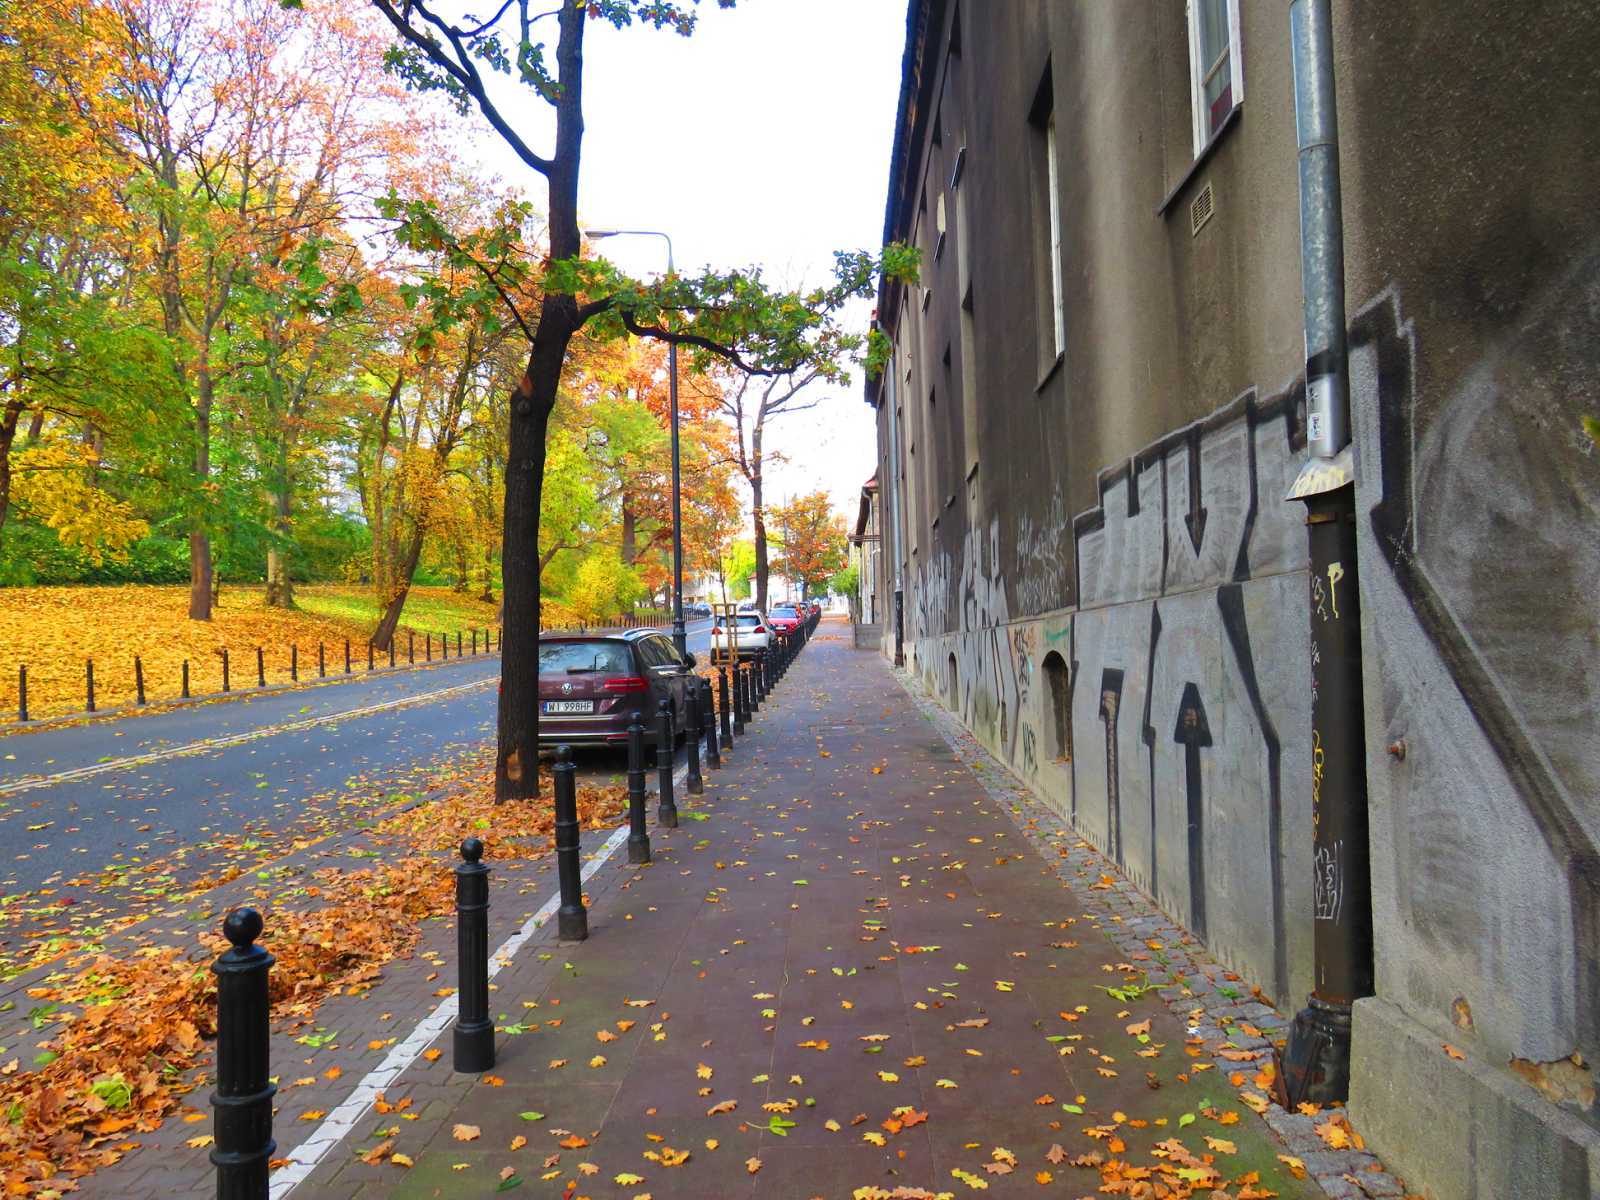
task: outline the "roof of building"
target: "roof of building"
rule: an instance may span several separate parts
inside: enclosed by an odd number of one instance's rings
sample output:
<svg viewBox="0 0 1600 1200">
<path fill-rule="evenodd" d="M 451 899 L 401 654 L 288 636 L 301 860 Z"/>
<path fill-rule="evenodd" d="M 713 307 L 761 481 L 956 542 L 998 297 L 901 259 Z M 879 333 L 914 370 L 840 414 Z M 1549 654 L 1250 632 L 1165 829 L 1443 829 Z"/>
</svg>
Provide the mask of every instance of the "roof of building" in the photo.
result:
<svg viewBox="0 0 1600 1200">
<path fill-rule="evenodd" d="M 852 539 L 858 543 L 864 538 L 866 529 L 870 516 L 873 499 L 878 489 L 878 483 L 876 473 L 862 486 L 858 517 Z"/>
</svg>

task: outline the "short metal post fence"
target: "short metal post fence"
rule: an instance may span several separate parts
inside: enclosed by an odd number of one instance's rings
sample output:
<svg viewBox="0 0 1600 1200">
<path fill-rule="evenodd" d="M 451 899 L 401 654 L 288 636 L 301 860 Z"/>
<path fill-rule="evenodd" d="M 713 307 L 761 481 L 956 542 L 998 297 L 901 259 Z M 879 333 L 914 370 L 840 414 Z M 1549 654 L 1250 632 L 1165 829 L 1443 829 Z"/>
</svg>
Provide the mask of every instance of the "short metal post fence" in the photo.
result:
<svg viewBox="0 0 1600 1200">
<path fill-rule="evenodd" d="M 477 656 L 478 652 L 478 632 L 474 627 L 471 631 L 471 652 L 473 656 Z"/>
<path fill-rule="evenodd" d="M 323 644 L 319 640 L 317 648 L 318 676 L 319 679 L 326 677 L 325 662 L 325 649 Z"/>
<path fill-rule="evenodd" d="M 217 979 L 216 1089 L 211 1096 L 214 1118 L 213 1146 L 209 1157 L 216 1169 L 217 1200 L 267 1200 L 269 1163 L 277 1147 L 272 1136 L 273 1101 L 277 1088 L 269 1079 L 269 971 L 275 960 L 271 954 L 254 944 L 264 928 L 260 914 L 252 908 L 239 908 L 228 914 L 222 929 L 232 946 L 211 965 Z"/>
<path fill-rule="evenodd" d="M 701 723 L 705 733 L 707 766 L 714 770 L 721 769 L 720 749 L 717 728 L 717 717 L 710 679 L 700 678 L 698 682 L 697 701 L 700 707 Z"/>
<path fill-rule="evenodd" d="M 718 667 L 717 672 L 717 712 L 720 723 L 721 744 L 724 749 L 731 749 L 732 739 L 732 719 L 729 694 L 727 667 Z"/>
<path fill-rule="evenodd" d="M 645 731 L 639 711 L 632 714 L 628 731 L 628 757 L 627 784 L 629 803 L 628 861 L 632 864 L 643 864 L 651 861 L 650 843 L 646 826 L 646 775 L 644 761 L 644 741 Z"/>
<path fill-rule="evenodd" d="M 425 633 L 425 661 L 431 664 L 432 656 L 431 633 Z"/>
<path fill-rule="evenodd" d="M 388 643 L 388 665 L 392 670 L 396 665 L 396 648 L 394 635 L 391 633 Z"/>
<path fill-rule="evenodd" d="M 672 709 L 668 700 L 662 699 L 659 705 L 656 724 L 657 742 L 658 800 L 657 823 L 667 828 L 678 828 L 679 820 L 674 798 L 673 767 L 675 735 Z"/>
<path fill-rule="evenodd" d="M 562 745 L 557 749 L 557 761 L 553 769 L 555 818 L 554 825 L 560 897 L 558 912 L 558 938 L 571 941 L 584 940 L 588 937 L 587 914 L 582 901 L 580 855 L 580 828 L 576 800 L 576 770 L 570 746 Z"/>
<path fill-rule="evenodd" d="M 141 706 L 146 705 L 145 683 L 141 657 L 136 655 L 134 659 L 134 668 L 136 688 L 136 703 Z"/>
<path fill-rule="evenodd" d="M 689 795 L 702 795 L 704 791 L 699 752 L 701 729 L 698 679 L 691 675 L 686 693 L 685 733 L 686 775 L 685 787 Z"/>
<path fill-rule="evenodd" d="M 375 649 L 373 643 L 370 638 L 367 644 L 367 671 L 370 672 L 374 669 L 374 653 Z"/>
<path fill-rule="evenodd" d="M 86 687 L 86 711 L 92 713 L 96 711 L 95 688 L 93 666 L 92 659 L 86 659 L 86 669 L 85 673 Z"/>
<path fill-rule="evenodd" d="M 298 682 L 298 661 L 297 644 L 291 644 L 291 660 L 290 664 L 291 678 L 291 682 Z"/>
<path fill-rule="evenodd" d="M 407 649 L 408 664 L 414 665 L 415 661 L 414 646 L 414 631 L 408 629 L 408 651 Z"/>
<path fill-rule="evenodd" d="M 27 697 L 27 665 L 19 665 L 18 684 L 18 720 L 25 722 L 30 719 L 29 715 Z"/>
<path fill-rule="evenodd" d="M 458 941 L 458 1012 L 453 1034 L 453 1067 L 458 1073 L 480 1073 L 493 1067 L 495 1058 L 494 1028 L 488 1014 L 488 954 L 489 866 L 481 862 L 485 848 L 483 842 L 475 837 L 468 837 L 461 843 L 460 852 L 463 861 L 455 867 Z"/>
<path fill-rule="evenodd" d="M 344 670 L 347 675 L 351 673 L 351 648 L 349 638 L 344 638 Z"/>
<path fill-rule="evenodd" d="M 462 634 L 460 630 L 458 630 L 456 636 L 456 651 L 458 659 L 462 656 Z"/>
<path fill-rule="evenodd" d="M 748 721 L 748 712 L 743 687 L 743 672 L 736 659 L 731 669 L 731 679 L 733 722 L 734 732 L 741 737 L 745 734 Z"/>
<path fill-rule="evenodd" d="M 222 690 L 225 694 L 231 690 L 230 683 L 230 668 L 229 651 L 224 647 L 221 651 L 221 660 Z"/>
<path fill-rule="evenodd" d="M 190 699 L 190 669 L 189 660 L 183 659 L 181 667 L 181 698 L 186 699 Z"/>
<path fill-rule="evenodd" d="M 255 651 L 258 679 L 258 687 L 265 687 L 264 660 L 264 654 L 262 648 L 258 646 Z"/>
</svg>

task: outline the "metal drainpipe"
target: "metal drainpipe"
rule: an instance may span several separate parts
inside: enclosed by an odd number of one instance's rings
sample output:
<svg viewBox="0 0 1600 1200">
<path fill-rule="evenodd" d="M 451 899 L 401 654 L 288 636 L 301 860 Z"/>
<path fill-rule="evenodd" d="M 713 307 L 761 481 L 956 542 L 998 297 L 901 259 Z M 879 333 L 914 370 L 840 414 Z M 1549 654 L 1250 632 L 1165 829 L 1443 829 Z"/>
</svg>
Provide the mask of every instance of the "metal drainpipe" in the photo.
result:
<svg viewBox="0 0 1600 1200">
<path fill-rule="evenodd" d="M 896 413 L 897 393 L 894 360 L 892 356 L 885 368 L 885 403 L 888 411 L 890 450 L 889 475 L 888 483 L 891 496 L 891 521 L 893 537 L 894 602 L 894 666 L 901 667 L 905 666 L 904 643 L 902 553 L 900 516 L 899 455 L 898 418 Z"/>
<path fill-rule="evenodd" d="M 1290 17 L 1297 125 L 1306 373 L 1308 458 L 1287 497 L 1306 502 L 1310 567 L 1314 968 L 1314 988 L 1306 1007 L 1294 1018 L 1279 1074 L 1285 1106 L 1346 1100 L 1349 1092 L 1352 1002 L 1373 993 L 1373 951 L 1354 485 L 1345 318 L 1343 242 L 1330 0 L 1291 0 Z"/>
</svg>

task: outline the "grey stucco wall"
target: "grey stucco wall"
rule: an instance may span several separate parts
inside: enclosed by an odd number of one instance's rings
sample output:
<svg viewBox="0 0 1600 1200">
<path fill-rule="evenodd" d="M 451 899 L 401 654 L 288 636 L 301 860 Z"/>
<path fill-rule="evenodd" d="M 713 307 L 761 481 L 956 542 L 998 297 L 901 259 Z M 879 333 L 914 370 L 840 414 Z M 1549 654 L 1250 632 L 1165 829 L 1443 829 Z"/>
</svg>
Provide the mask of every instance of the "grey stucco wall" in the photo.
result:
<svg viewBox="0 0 1600 1200">
<path fill-rule="evenodd" d="M 1101 504 L 1073 519 L 1074 555 L 1085 585 L 1082 605 L 1042 617 L 1012 618 L 995 568 L 997 527 L 973 532 L 961 568 L 938 557 L 912 579 L 907 654 L 925 681 L 1001 757 L 1179 921 L 1201 933 L 1217 955 L 1282 1004 L 1296 1003 L 1310 989 L 1309 784 L 1291 765 L 1309 754 L 1309 668 L 1303 651 L 1308 619 L 1302 512 L 1282 498 L 1302 443 L 1300 396 L 1292 389 L 1263 401 L 1250 391 L 1201 421 L 1173 432 L 1100 478 Z M 1070 729 L 1059 736 L 1046 659 L 1059 654 L 1067 673 Z M 953 608 L 962 615 L 959 633 L 941 632 L 937 616 Z"/>
</svg>

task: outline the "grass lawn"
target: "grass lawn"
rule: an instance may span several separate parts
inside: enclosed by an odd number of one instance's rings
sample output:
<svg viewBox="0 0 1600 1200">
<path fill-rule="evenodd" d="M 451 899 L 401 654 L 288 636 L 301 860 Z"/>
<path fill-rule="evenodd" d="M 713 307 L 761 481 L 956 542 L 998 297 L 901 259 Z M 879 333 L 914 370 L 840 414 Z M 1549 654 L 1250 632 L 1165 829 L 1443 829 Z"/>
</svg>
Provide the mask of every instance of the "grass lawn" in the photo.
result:
<svg viewBox="0 0 1600 1200">
<path fill-rule="evenodd" d="M 291 646 L 298 648 L 300 679 L 316 678 L 318 643 L 323 645 L 329 675 L 344 671 L 344 639 L 350 640 L 353 669 L 364 669 L 366 638 L 376 626 L 379 611 L 369 589 L 356 585 L 308 585 L 297 588 L 298 610 L 267 609 L 261 585 L 224 585 L 211 623 L 187 620 L 187 586 L 45 587 L 0 589 L 0 722 L 16 719 L 18 666 L 27 666 L 30 717 L 84 710 L 86 700 L 85 661 L 93 659 L 97 708 L 108 708 L 135 700 L 135 655 L 142 661 L 148 701 L 179 697 L 183 661 L 189 662 L 192 694 L 220 691 L 222 650 L 228 650 L 230 687 L 240 691 L 257 685 L 256 648 L 261 647 L 267 683 L 289 682 L 291 674 Z M 404 662 L 408 629 L 415 632 L 417 661 L 423 661 L 423 635 L 433 636 L 435 651 L 441 635 L 460 633 L 470 651 L 472 629 L 485 630 L 496 625 L 497 607 L 440 587 L 413 588 L 404 613 L 396 651 Z"/>
</svg>

